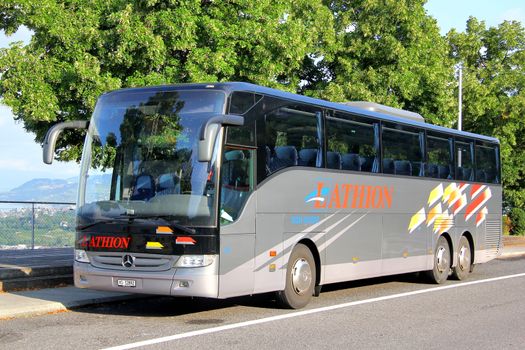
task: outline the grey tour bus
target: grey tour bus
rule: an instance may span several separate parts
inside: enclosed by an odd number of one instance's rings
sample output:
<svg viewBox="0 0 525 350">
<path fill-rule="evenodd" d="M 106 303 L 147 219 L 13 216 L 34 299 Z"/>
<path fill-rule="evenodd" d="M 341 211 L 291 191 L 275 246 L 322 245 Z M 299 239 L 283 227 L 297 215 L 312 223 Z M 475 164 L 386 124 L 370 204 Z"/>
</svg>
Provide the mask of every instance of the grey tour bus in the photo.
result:
<svg viewBox="0 0 525 350">
<path fill-rule="evenodd" d="M 466 279 L 475 264 L 486 262 L 498 256 L 501 245 L 501 171 L 498 139 L 427 124 L 418 114 L 371 103 L 333 103 L 245 83 L 210 83 L 123 89 L 101 95 L 90 121 L 70 121 L 57 124 L 50 129 L 44 143 L 44 162 L 52 163 L 57 137 L 65 129 L 86 129 L 78 194 L 74 273 L 76 287 L 179 296 L 222 298 L 276 291 L 278 300 L 286 307 L 301 308 L 328 283 L 420 271 L 439 284 L 451 277 Z"/>
</svg>

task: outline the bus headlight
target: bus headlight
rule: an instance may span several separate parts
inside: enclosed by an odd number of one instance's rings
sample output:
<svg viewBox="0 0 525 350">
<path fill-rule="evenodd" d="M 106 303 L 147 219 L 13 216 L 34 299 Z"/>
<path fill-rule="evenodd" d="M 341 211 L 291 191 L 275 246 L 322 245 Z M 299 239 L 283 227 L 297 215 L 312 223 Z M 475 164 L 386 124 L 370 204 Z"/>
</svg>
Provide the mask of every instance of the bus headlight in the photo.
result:
<svg viewBox="0 0 525 350">
<path fill-rule="evenodd" d="M 216 256 L 212 255 L 182 255 L 178 260 L 175 265 L 175 267 L 203 267 L 211 265 L 214 261 Z"/>
<path fill-rule="evenodd" d="M 75 261 L 85 263 L 90 263 L 89 258 L 85 250 L 83 250 L 75 249 Z"/>
</svg>

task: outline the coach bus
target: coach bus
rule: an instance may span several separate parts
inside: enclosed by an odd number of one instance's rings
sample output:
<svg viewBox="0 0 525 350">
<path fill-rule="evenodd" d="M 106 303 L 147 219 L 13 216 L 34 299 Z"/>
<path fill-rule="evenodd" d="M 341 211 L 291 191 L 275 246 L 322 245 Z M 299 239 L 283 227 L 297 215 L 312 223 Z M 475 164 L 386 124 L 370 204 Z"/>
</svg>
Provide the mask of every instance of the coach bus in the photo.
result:
<svg viewBox="0 0 525 350">
<path fill-rule="evenodd" d="M 123 89 L 101 95 L 90 121 L 61 122 L 50 129 L 44 143 L 44 162 L 52 163 L 57 136 L 65 129 L 86 129 L 78 194 L 74 274 L 76 287 L 164 295 L 221 298 L 272 292 L 285 307 L 302 308 L 327 284 L 372 277 L 422 271 L 435 283 L 443 283 L 451 276 L 461 280 L 467 278 L 474 265 L 496 258 L 501 246 L 501 186 L 499 142 L 494 138 L 427 124 L 418 114 L 371 103 L 333 103 L 245 83 L 209 83 Z"/>
</svg>

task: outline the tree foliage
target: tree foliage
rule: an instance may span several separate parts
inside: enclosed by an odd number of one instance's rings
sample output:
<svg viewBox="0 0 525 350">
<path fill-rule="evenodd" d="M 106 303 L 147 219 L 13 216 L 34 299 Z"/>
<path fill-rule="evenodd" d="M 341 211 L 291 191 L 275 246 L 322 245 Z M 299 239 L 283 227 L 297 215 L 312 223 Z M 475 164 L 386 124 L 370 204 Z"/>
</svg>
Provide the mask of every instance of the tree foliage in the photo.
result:
<svg viewBox="0 0 525 350">
<path fill-rule="evenodd" d="M 486 28 L 484 23 L 470 18 L 465 34 L 452 31 L 445 37 L 440 36 L 436 21 L 424 11 L 425 0 L 231 0 L 227 1 L 201 0 L 3 0 L 0 4 L 0 29 L 13 34 L 22 24 L 34 32 L 31 42 L 26 46 L 19 43 L 0 51 L 0 92 L 3 102 L 12 108 L 16 118 L 41 142 L 50 124 L 59 121 L 90 118 L 98 95 L 108 90 L 137 86 L 194 82 L 245 81 L 335 101 L 366 100 L 419 112 L 431 123 L 454 127 L 457 105 L 454 65 L 461 61 L 464 66 L 464 130 L 500 137 L 506 200 L 513 205 L 525 205 L 525 162 L 521 161 L 525 148 L 523 88 L 525 84 L 524 63 L 525 33 L 520 23 L 506 22 L 495 28 Z M 79 159 L 82 135 L 67 131 L 58 141 L 58 159 Z"/>
<path fill-rule="evenodd" d="M 318 0 L 263 0 L 254 2 L 249 0 L 223 1 L 189 0 L 143 0 L 130 2 L 119 0 L 39 0 L 4 0 L 0 5 L 0 28 L 11 34 L 22 24 L 35 32 L 28 46 L 18 44 L 0 51 L 1 94 L 4 102 L 12 108 L 17 119 L 22 120 L 26 129 L 36 133 L 36 140 L 41 142 L 51 122 L 89 118 L 98 96 L 105 91 L 125 87 L 174 83 L 241 80 L 292 91 L 296 90 L 299 80 L 299 73 L 305 55 L 324 56 L 324 47 L 330 47 L 334 37 L 330 11 Z M 60 159 L 74 159 L 79 157 L 81 140 L 79 134 L 69 133 L 58 142 Z"/>
<path fill-rule="evenodd" d="M 469 18 L 465 32 L 461 34 L 452 29 L 447 35 L 450 47 L 450 55 L 457 62 L 463 65 L 463 76 L 464 130 L 497 137 L 500 139 L 505 199 L 508 205 L 524 207 L 525 203 L 525 137 L 525 83 L 525 28 L 518 22 L 504 22 L 496 27 L 486 28 L 485 23 L 474 18 Z"/>
<path fill-rule="evenodd" d="M 508 217 L 509 217 L 511 223 L 511 227 L 510 232 L 513 235 L 525 235 L 525 210 L 522 209 L 518 207 L 514 207 L 510 212 Z"/>
<path fill-rule="evenodd" d="M 307 89 L 314 89 L 313 95 L 337 101 L 359 100 L 370 101 L 419 112 L 430 122 L 450 126 L 454 117 L 453 91 L 449 86 L 453 78 L 453 66 L 448 58 L 446 41 L 440 36 L 436 21 L 425 13 L 423 0 L 337 0 L 328 2 L 334 17 L 334 27 L 337 43 L 332 56 L 325 59 L 319 67 L 320 74 L 308 74 L 303 78 L 308 81 Z"/>
</svg>

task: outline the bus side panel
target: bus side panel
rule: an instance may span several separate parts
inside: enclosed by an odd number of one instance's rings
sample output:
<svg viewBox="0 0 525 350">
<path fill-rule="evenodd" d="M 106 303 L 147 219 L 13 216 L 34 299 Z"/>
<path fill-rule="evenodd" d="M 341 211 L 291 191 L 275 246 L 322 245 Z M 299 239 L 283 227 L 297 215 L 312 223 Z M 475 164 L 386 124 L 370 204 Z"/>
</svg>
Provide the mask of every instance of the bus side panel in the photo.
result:
<svg viewBox="0 0 525 350">
<path fill-rule="evenodd" d="M 321 249 L 324 244 L 324 240 L 325 232 L 318 230 L 301 230 L 303 225 L 296 224 L 294 222 L 299 214 L 259 214 L 257 217 L 257 231 L 256 246 L 255 269 L 255 293 L 260 293 L 281 290 L 285 288 L 286 279 L 285 278 L 290 255 L 294 247 L 302 240 L 309 240 L 318 246 L 320 251 L 318 251 L 321 264 L 325 264 L 325 254 Z M 321 276 L 321 284 L 323 281 L 323 276 Z M 313 227 L 310 224 L 308 228 Z"/>
<path fill-rule="evenodd" d="M 362 213 L 348 213 L 336 215 L 332 220 L 341 223 L 331 229 L 326 235 L 326 242 L 319 247 L 321 251 L 326 250 L 325 283 L 331 283 L 370 277 L 379 275 L 381 270 L 381 243 L 382 239 L 381 214 Z"/>
<path fill-rule="evenodd" d="M 254 259 L 253 259 L 255 243 L 255 234 L 232 234 L 221 236 L 220 272 L 219 275 L 219 298 L 226 298 L 236 296 L 253 294 L 254 270 Z"/>
<path fill-rule="evenodd" d="M 495 258 L 501 253 L 502 243 L 502 189 L 500 185 L 472 185 L 467 194 L 468 198 L 474 204 L 471 206 L 467 205 L 461 212 L 459 216 L 462 221 L 466 222 L 465 226 L 468 227 L 468 231 L 472 234 L 474 242 L 474 264 L 487 262 Z M 488 200 L 480 202 L 478 199 L 483 195 Z M 472 210 L 471 210 L 476 204 L 481 203 Z"/>
<path fill-rule="evenodd" d="M 475 251 L 475 263 L 483 263 L 491 260 L 495 258 L 501 253 L 502 243 L 501 227 L 502 223 L 501 215 L 488 215 L 486 221 L 481 224 L 476 228 L 478 240 L 478 246 Z"/>
<path fill-rule="evenodd" d="M 254 278 L 255 227 L 255 222 L 256 202 L 257 194 L 253 193 L 248 199 L 237 221 L 220 227 L 220 254 L 219 277 L 219 298 L 225 298 L 235 296 L 253 294 Z"/>
<path fill-rule="evenodd" d="M 413 214 L 397 213 L 383 215 L 382 222 L 383 235 L 382 250 L 382 256 L 383 260 L 382 267 L 382 275 L 387 275 L 415 271 L 419 271 L 428 269 L 428 262 L 432 260 L 432 256 L 428 253 L 430 248 L 429 243 L 429 235 L 432 235 L 431 229 L 427 227 L 422 227 L 418 230 L 416 230 L 410 234 L 407 234 L 407 222 L 409 222 Z"/>
<path fill-rule="evenodd" d="M 285 250 L 284 231 L 283 223 L 286 214 L 257 214 L 256 221 L 257 228 L 256 241 L 256 247 L 254 273 L 254 293 L 262 293 L 272 291 L 283 290 L 285 285 L 285 269 L 283 270 L 289 256 L 289 250 Z"/>
</svg>

